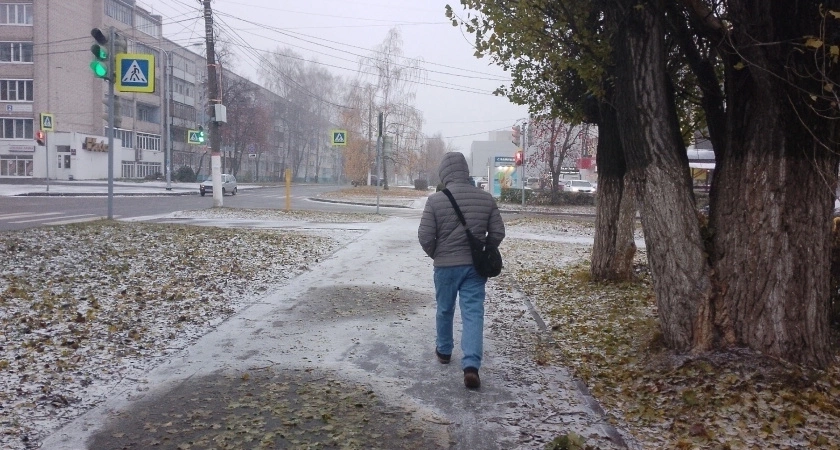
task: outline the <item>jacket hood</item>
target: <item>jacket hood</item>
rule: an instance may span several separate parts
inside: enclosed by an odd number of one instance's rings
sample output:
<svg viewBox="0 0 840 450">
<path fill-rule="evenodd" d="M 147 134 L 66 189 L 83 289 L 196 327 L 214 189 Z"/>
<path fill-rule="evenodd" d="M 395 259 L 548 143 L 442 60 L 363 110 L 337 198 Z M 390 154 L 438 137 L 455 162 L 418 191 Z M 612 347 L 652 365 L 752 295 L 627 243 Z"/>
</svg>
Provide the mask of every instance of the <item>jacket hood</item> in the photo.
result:
<svg viewBox="0 0 840 450">
<path fill-rule="evenodd" d="M 459 152 L 447 152 L 444 156 L 439 168 L 439 176 L 444 186 L 448 185 L 451 182 L 460 182 L 469 183 L 469 168 L 464 155 Z"/>
</svg>

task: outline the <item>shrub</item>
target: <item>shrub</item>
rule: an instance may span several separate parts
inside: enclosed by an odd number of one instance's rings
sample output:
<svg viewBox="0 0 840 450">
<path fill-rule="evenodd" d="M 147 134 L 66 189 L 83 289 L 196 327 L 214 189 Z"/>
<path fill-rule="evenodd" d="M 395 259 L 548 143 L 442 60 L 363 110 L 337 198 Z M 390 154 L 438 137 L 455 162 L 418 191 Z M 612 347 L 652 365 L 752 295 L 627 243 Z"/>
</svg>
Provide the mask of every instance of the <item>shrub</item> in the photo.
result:
<svg viewBox="0 0 840 450">
<path fill-rule="evenodd" d="M 554 193 L 550 191 L 542 191 L 526 190 L 526 204 L 533 205 L 549 205 L 556 206 L 560 205 L 583 206 L 595 206 L 596 195 L 592 193 L 584 193 L 561 191 Z M 521 203 L 521 193 L 520 189 L 502 189 L 501 201 L 509 203 Z"/>
<path fill-rule="evenodd" d="M 415 190 L 428 190 L 429 185 L 428 180 L 424 179 L 415 179 L 414 182 L 414 186 Z"/>
<path fill-rule="evenodd" d="M 176 171 L 175 175 L 175 179 L 180 182 L 196 182 L 196 174 L 191 167 L 187 166 L 182 166 Z"/>
<path fill-rule="evenodd" d="M 501 191 L 501 195 L 500 200 L 505 203 L 522 203 L 522 190 L 518 188 L 503 188 Z M 535 194 L 533 190 L 525 190 L 525 198 L 526 204 L 531 203 L 532 199 Z"/>
</svg>

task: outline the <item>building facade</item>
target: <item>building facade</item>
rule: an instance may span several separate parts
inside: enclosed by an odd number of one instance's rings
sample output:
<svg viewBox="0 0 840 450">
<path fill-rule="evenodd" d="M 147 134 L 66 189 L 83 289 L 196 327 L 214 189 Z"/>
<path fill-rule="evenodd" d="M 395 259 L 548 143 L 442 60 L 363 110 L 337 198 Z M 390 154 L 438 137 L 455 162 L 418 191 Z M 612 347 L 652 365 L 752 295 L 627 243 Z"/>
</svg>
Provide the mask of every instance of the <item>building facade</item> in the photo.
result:
<svg viewBox="0 0 840 450">
<path fill-rule="evenodd" d="M 134 0 L 0 0 L 0 177 L 23 177 L 61 179 L 101 179 L 107 177 L 108 104 L 108 82 L 93 75 L 89 64 L 95 58 L 89 48 L 95 42 L 89 31 L 99 27 L 107 37 L 111 27 L 115 29 L 118 52 L 153 55 L 155 60 L 155 90 L 150 93 L 115 92 L 114 177 L 119 178 L 145 178 L 165 175 L 167 158 L 171 157 L 173 170 L 188 166 L 194 173 L 209 176 L 210 158 L 208 145 L 188 143 L 188 132 L 202 127 L 209 131 L 206 59 L 202 55 L 164 39 L 162 32 L 162 18 L 137 6 Z M 281 179 L 291 148 L 284 148 L 288 134 L 279 111 L 284 108 L 275 107 L 274 127 L 267 126 L 268 144 L 254 152 L 243 142 L 222 142 L 223 148 L 245 148 L 247 152 L 225 154 L 228 159 L 240 158 L 235 170 L 246 170 L 253 179 Z M 284 99 L 253 83 L 260 97 L 278 106 Z M 341 169 L 331 163 L 337 158 L 325 158 L 327 164 L 317 169 L 328 178 Z M 39 129 L 46 130 L 45 145 L 38 145 L 36 138 Z M 221 76 L 242 78 L 224 69 Z M 44 127 L 41 118 L 48 116 L 51 127 Z"/>
</svg>

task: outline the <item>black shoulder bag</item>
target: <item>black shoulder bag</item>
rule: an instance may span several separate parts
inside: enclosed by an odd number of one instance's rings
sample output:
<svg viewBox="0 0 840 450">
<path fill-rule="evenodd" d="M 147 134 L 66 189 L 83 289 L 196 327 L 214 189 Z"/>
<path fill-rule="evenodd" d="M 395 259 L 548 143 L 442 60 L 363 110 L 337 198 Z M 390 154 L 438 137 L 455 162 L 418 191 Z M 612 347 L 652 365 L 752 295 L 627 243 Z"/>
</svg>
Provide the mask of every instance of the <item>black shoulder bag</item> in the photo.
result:
<svg viewBox="0 0 840 450">
<path fill-rule="evenodd" d="M 448 197 L 459 219 L 465 230 L 471 250 L 473 264 L 477 272 L 484 277 L 494 277 L 500 274 L 503 267 L 502 258 L 500 253 L 497 247 L 483 242 L 474 235 L 468 228 L 464 217 L 460 209 L 451 193 L 447 188 L 441 191 Z"/>
</svg>

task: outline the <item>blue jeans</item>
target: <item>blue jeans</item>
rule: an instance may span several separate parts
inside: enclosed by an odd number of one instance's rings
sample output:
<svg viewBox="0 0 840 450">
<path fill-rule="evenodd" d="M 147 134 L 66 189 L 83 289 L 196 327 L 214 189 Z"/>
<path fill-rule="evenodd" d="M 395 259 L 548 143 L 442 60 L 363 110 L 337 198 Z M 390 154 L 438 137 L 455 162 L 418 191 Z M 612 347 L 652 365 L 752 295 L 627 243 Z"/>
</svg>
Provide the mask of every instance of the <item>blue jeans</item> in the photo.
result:
<svg viewBox="0 0 840 450">
<path fill-rule="evenodd" d="M 479 275 L 472 265 L 463 265 L 448 267 L 434 267 L 434 276 L 437 306 L 436 319 L 436 348 L 439 353 L 450 355 L 454 347 L 453 338 L 453 324 L 456 296 L 460 301 L 460 306 L 462 325 L 461 348 L 463 353 L 462 368 L 472 367 L 480 369 L 483 351 L 483 333 L 485 286 L 487 279 Z"/>
</svg>

